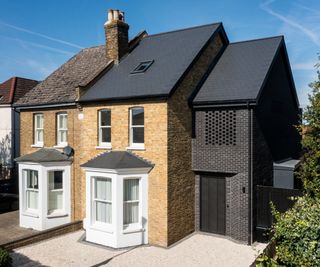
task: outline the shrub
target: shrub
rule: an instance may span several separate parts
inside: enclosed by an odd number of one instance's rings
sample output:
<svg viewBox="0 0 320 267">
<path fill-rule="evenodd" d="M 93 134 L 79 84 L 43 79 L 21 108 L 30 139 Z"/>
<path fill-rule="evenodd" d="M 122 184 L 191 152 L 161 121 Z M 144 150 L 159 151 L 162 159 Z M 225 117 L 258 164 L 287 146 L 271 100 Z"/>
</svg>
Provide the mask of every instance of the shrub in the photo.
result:
<svg viewBox="0 0 320 267">
<path fill-rule="evenodd" d="M 276 242 L 276 255 L 280 262 L 284 263 L 287 266 L 303 266 L 307 267 L 316 266 L 320 266 L 320 202 L 316 199 L 306 196 L 298 198 L 293 208 L 283 214 L 280 213 L 274 210 L 274 213 L 277 223 L 275 223 L 272 230 L 273 234 L 272 240 Z"/>
<path fill-rule="evenodd" d="M 0 249 L 0 266 L 3 267 L 11 267 L 12 265 L 12 259 L 9 253 L 7 253 L 9 252 L 1 248 Z"/>
</svg>

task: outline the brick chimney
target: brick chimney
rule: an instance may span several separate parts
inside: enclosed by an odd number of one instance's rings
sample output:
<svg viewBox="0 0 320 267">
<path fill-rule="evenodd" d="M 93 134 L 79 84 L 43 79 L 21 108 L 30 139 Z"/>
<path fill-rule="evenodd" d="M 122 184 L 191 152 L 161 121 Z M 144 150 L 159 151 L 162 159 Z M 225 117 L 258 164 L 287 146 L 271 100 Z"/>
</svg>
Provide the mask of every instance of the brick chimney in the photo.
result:
<svg viewBox="0 0 320 267">
<path fill-rule="evenodd" d="M 124 12 L 118 10 L 114 10 L 110 9 L 108 12 L 108 20 L 104 26 L 105 30 L 106 42 L 106 54 L 108 60 L 114 60 L 117 65 L 121 58 L 127 53 L 129 49 L 128 42 L 128 35 L 129 25 L 125 23 Z"/>
</svg>

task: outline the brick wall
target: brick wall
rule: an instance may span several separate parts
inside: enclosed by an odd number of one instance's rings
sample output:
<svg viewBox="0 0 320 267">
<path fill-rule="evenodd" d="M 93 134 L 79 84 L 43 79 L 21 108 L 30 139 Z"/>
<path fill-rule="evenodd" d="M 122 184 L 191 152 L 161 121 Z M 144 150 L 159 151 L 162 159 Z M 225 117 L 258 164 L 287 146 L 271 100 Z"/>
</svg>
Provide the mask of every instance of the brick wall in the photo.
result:
<svg viewBox="0 0 320 267">
<path fill-rule="evenodd" d="M 168 245 L 170 245 L 194 231 L 195 227 L 194 222 L 194 186 L 195 188 L 194 174 L 191 167 L 192 160 L 192 113 L 188 103 L 188 99 L 207 70 L 209 66 L 223 47 L 222 38 L 218 35 L 211 41 L 197 61 L 190 70 L 176 90 L 174 94 L 168 101 Z"/>
<path fill-rule="evenodd" d="M 207 111 L 212 112 L 230 111 L 225 109 L 212 109 L 210 110 L 200 110 L 195 112 L 195 137 L 192 141 L 192 161 L 193 169 L 197 171 L 195 193 L 196 197 L 195 212 L 196 229 L 200 230 L 200 182 L 201 172 L 206 172 L 219 173 L 220 176 L 224 176 L 226 180 L 226 235 L 243 242 L 247 242 L 249 233 L 248 229 L 249 225 L 249 144 L 248 140 L 249 136 L 249 114 L 247 109 L 230 109 L 231 112 L 235 112 L 235 145 L 226 145 L 206 144 L 206 117 Z M 225 125 L 225 121 L 220 121 L 214 120 L 215 124 L 221 123 Z M 217 138 L 217 136 L 211 136 L 211 138 Z M 244 186 L 245 192 L 242 191 Z M 230 124 L 225 127 L 230 127 Z"/>
</svg>

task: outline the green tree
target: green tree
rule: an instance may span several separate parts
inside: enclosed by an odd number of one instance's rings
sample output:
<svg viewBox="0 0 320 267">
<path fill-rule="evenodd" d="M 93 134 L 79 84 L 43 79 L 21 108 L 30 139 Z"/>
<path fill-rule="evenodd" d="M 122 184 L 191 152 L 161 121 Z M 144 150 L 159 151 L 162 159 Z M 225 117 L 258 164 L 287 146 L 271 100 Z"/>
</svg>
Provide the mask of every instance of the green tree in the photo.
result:
<svg viewBox="0 0 320 267">
<path fill-rule="evenodd" d="M 302 136 L 302 146 L 304 150 L 304 154 L 298 175 L 303 181 L 305 191 L 305 195 L 296 199 L 297 200 L 293 208 L 282 214 L 273 209 L 276 221 L 272 228 L 273 240 L 276 244 L 276 257 L 280 263 L 286 266 L 303 266 L 307 267 L 320 266 L 320 69 L 318 64 L 317 69 L 318 76 L 316 81 L 310 84 L 313 93 L 309 96 L 310 104 L 304 112 L 301 125 L 298 127 Z"/>
</svg>

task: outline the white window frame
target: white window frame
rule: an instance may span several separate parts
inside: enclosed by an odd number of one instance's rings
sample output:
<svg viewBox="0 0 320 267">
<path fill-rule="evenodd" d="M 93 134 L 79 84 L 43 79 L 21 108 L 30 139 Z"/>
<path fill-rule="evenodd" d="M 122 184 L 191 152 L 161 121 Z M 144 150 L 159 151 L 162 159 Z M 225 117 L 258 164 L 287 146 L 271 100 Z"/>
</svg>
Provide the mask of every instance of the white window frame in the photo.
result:
<svg viewBox="0 0 320 267">
<path fill-rule="evenodd" d="M 123 205 L 122 209 L 123 215 L 123 227 L 126 231 L 127 230 L 138 228 L 141 224 L 141 193 L 142 195 L 141 188 L 141 177 L 126 177 L 124 178 L 123 179 L 123 186 L 122 184 L 123 192 Z M 131 200 L 127 201 L 124 199 L 125 193 L 124 195 L 125 186 L 125 182 L 128 180 L 138 180 L 139 191 L 138 198 L 137 200 Z M 125 204 L 129 203 L 138 203 L 138 221 L 133 223 L 126 224 L 124 223 L 125 205 Z"/>
<path fill-rule="evenodd" d="M 111 189 L 111 200 L 109 200 L 99 199 L 95 197 L 96 187 L 96 179 L 109 180 L 111 181 L 111 188 L 112 190 L 113 182 L 112 178 L 108 177 L 100 176 L 92 176 L 92 193 L 91 191 L 92 199 L 92 209 L 91 207 L 92 213 L 92 224 L 99 227 L 103 228 L 106 226 L 111 229 L 114 218 L 113 217 L 113 200 L 112 202 L 113 193 Z M 108 203 L 106 204 L 111 204 L 111 221 L 110 223 L 106 222 L 97 221 L 97 216 L 96 212 L 97 202 Z"/>
<path fill-rule="evenodd" d="M 39 208 L 39 172 L 38 170 L 28 169 L 23 169 L 23 175 L 25 186 L 25 210 L 28 212 L 34 213 L 38 212 Z M 34 180 L 33 183 L 33 187 L 31 188 L 28 187 L 28 176 L 27 172 L 30 172 L 28 171 L 33 172 L 37 172 L 38 174 L 38 189 L 34 188 Z M 29 205 L 28 196 L 28 192 L 33 192 L 37 193 L 37 209 L 30 208 Z"/>
<path fill-rule="evenodd" d="M 37 113 L 35 114 L 34 115 L 34 145 L 43 147 L 42 146 L 44 145 L 44 117 L 43 113 Z M 42 128 L 37 125 L 37 117 L 42 117 L 42 122 L 43 126 Z M 43 140 L 41 141 L 38 140 L 38 132 L 42 132 Z"/>
<path fill-rule="evenodd" d="M 111 123 L 112 125 L 111 118 L 111 110 L 109 109 L 98 110 L 99 123 L 98 128 L 99 126 L 98 140 L 99 138 L 99 147 L 111 148 L 111 143 L 112 137 L 111 135 L 110 142 L 102 142 L 102 129 L 106 128 L 110 128 L 110 134 L 111 132 Z M 101 125 L 101 112 L 103 112 L 106 111 L 110 112 L 110 125 L 104 126 Z"/>
<path fill-rule="evenodd" d="M 144 142 L 142 143 L 134 143 L 133 140 L 133 129 L 136 128 L 143 128 L 144 130 L 145 126 L 144 127 L 145 122 L 143 125 L 132 125 L 132 111 L 136 109 L 143 109 L 143 114 L 145 114 L 145 112 L 144 107 L 132 107 L 131 109 L 130 107 L 129 129 L 129 139 L 130 147 L 128 148 L 139 149 L 144 149 L 145 147 L 145 133 L 144 136 Z"/>
<path fill-rule="evenodd" d="M 52 169 L 54 170 L 49 170 L 47 171 L 48 191 L 48 197 L 47 195 L 48 200 L 47 211 L 48 215 L 61 214 L 65 212 L 65 203 L 64 198 L 65 200 L 64 191 L 64 185 L 65 175 L 65 171 L 61 169 Z M 62 192 L 62 207 L 61 209 L 49 210 L 50 192 Z M 61 171 L 62 173 L 62 189 L 50 189 L 50 178 L 49 173 L 51 172 L 55 172 L 57 171 Z"/>
<path fill-rule="evenodd" d="M 57 142 L 57 146 L 64 147 L 68 145 L 68 113 L 64 112 L 62 113 L 57 113 Z M 66 126 L 67 124 L 66 128 L 60 128 L 60 123 L 61 117 L 66 117 L 66 122 L 67 120 Z M 66 136 L 67 140 L 64 142 L 61 141 L 61 137 L 60 133 L 62 132 L 66 132 Z"/>
</svg>

